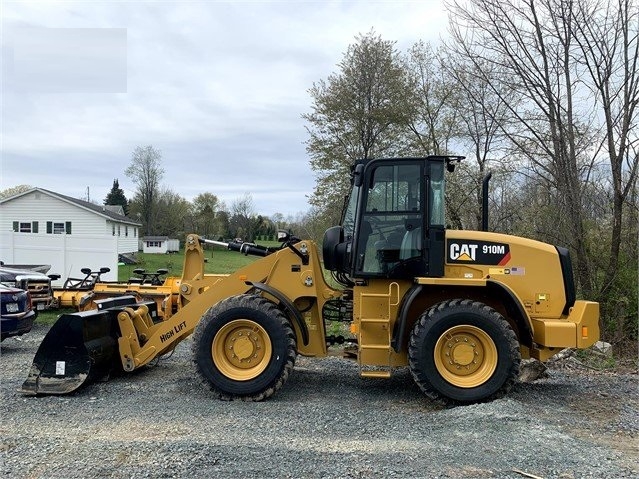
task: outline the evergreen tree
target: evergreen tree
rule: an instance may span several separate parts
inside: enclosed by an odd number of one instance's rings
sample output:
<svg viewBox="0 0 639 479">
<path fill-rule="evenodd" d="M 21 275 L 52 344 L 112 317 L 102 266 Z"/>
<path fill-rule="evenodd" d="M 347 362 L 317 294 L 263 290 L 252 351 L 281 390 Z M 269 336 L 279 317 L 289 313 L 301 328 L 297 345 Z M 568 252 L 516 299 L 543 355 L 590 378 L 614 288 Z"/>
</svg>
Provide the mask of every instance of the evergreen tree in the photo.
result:
<svg viewBox="0 0 639 479">
<path fill-rule="evenodd" d="M 114 179 L 112 188 L 104 200 L 104 205 L 122 205 L 125 215 L 128 214 L 128 201 L 124 194 L 123 190 L 119 187 L 119 183 L 118 179 Z"/>
</svg>

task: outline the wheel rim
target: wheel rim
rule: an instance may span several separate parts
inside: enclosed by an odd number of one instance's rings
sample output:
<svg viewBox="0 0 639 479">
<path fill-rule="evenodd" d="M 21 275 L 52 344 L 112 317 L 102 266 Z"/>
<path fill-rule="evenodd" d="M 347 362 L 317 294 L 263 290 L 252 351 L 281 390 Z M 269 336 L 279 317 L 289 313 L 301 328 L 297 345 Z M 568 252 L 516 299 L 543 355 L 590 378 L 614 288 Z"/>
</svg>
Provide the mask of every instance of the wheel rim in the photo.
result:
<svg viewBox="0 0 639 479">
<path fill-rule="evenodd" d="M 223 326 L 214 337 L 211 350 L 214 362 L 219 371 L 231 380 L 244 381 L 253 379 L 260 375 L 269 364 L 272 354 L 272 345 L 267 331 L 256 322 L 246 319 L 238 319 L 230 322 Z"/>
<path fill-rule="evenodd" d="M 449 329 L 441 335 L 436 344 L 434 354 L 435 365 L 439 373 L 446 381 L 455 386 L 463 388 L 469 388 L 476 387 L 486 382 L 492 375 L 497 367 L 498 355 L 496 345 L 490 336 L 480 328 L 468 325 L 460 325 Z"/>
</svg>

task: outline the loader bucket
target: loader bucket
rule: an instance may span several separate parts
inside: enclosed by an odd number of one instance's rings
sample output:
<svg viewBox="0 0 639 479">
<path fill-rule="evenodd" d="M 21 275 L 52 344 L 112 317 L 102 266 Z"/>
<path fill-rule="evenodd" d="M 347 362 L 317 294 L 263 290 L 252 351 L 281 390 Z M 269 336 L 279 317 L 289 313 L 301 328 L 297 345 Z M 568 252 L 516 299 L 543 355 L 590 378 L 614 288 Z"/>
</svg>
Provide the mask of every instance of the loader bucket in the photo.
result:
<svg viewBox="0 0 639 479">
<path fill-rule="evenodd" d="M 81 387 L 105 376 L 120 365 L 117 337 L 117 326 L 114 316 L 108 311 L 92 311 L 61 315 L 48 332 L 35 355 L 31 369 L 20 391 L 27 395 L 59 395 L 71 393 Z"/>
</svg>

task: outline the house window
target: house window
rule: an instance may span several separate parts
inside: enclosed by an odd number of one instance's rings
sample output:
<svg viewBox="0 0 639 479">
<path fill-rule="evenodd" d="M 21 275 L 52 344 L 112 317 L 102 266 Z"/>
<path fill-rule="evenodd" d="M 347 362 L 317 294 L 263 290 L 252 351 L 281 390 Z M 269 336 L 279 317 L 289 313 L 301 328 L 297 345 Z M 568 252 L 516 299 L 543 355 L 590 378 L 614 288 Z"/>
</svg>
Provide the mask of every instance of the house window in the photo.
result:
<svg viewBox="0 0 639 479">
<path fill-rule="evenodd" d="M 32 233 L 38 233 L 38 222 L 36 221 L 29 222 L 19 221 L 13 221 L 13 232 Z"/>
<path fill-rule="evenodd" d="M 134 227 L 134 237 L 137 237 L 137 227 Z"/>
<path fill-rule="evenodd" d="M 112 224 L 112 235 L 115 236 L 115 224 Z"/>
<path fill-rule="evenodd" d="M 46 226 L 47 234 L 64 234 L 71 235 L 71 222 L 57 222 L 47 221 Z"/>
<path fill-rule="evenodd" d="M 147 247 L 158 247 L 158 248 L 162 246 L 162 242 L 160 241 L 147 241 Z"/>
<path fill-rule="evenodd" d="M 118 225 L 117 228 L 117 235 L 120 236 L 121 236 L 121 225 Z"/>
<path fill-rule="evenodd" d="M 129 226 L 125 225 L 125 237 L 128 237 L 128 227 Z"/>
</svg>

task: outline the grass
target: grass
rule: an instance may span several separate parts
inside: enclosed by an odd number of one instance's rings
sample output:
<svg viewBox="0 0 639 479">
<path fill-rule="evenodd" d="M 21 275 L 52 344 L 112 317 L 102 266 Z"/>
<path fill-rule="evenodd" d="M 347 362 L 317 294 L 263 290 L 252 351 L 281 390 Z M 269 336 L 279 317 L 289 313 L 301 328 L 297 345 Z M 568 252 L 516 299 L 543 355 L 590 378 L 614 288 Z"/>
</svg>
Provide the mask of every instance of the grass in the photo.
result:
<svg viewBox="0 0 639 479">
<path fill-rule="evenodd" d="M 131 277 L 136 276 L 133 272 L 134 269 L 142 268 L 149 272 L 154 272 L 160 269 L 166 269 L 169 271 L 167 276 L 181 276 L 183 267 L 184 253 L 181 249 L 179 253 L 171 254 L 154 254 L 137 252 L 136 256 L 139 261 L 137 265 L 124 265 L 119 267 L 118 272 L 118 281 L 125 282 Z M 251 263 L 260 257 L 254 256 L 247 256 L 237 252 L 216 247 L 205 250 L 204 254 L 206 262 L 205 267 L 205 273 L 231 273 L 244 266 Z M 273 242 L 259 242 L 265 246 L 279 246 L 281 243 Z"/>
</svg>

